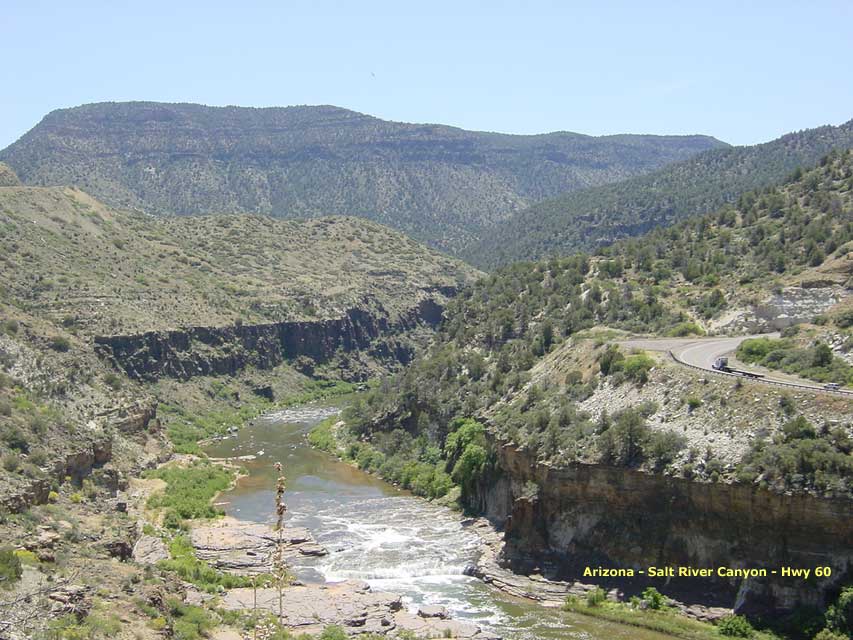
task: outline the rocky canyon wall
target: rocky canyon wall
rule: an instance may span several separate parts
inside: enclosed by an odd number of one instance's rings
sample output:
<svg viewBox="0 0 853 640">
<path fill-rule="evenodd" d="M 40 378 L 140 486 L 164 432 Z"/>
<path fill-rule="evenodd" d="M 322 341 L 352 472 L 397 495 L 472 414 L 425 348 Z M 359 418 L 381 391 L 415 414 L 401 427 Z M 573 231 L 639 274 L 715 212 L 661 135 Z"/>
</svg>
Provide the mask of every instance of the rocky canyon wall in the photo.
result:
<svg viewBox="0 0 853 640">
<path fill-rule="evenodd" d="M 496 442 L 497 468 L 470 497 L 471 505 L 505 526 L 505 563 L 523 573 L 538 572 L 561 579 L 582 578 L 584 567 L 639 568 L 675 566 L 716 569 L 720 567 L 768 569 L 768 578 L 673 578 L 658 582 L 640 577 L 640 582 L 702 597 L 702 590 L 725 598 L 738 612 L 750 614 L 790 610 L 800 604 L 824 606 L 826 596 L 853 572 L 853 502 L 841 499 L 824 499 L 806 495 L 781 495 L 751 485 L 698 482 L 603 465 L 578 464 L 558 468 L 539 463 L 528 451 Z M 813 569 L 809 580 L 769 573 L 785 567 Z M 831 567 L 830 577 L 815 577 L 815 567 Z"/>
<path fill-rule="evenodd" d="M 303 356 L 315 364 L 324 364 L 340 353 L 360 352 L 379 363 L 393 368 L 412 359 L 413 349 L 409 341 L 396 339 L 420 327 L 435 327 L 441 320 L 443 305 L 437 299 L 425 298 L 396 319 L 374 311 L 350 309 L 340 318 L 312 321 L 289 321 L 265 324 L 212 327 L 196 327 L 131 335 L 99 336 L 95 338 L 96 351 L 102 356 L 111 360 L 132 378 L 151 381 L 165 376 L 182 380 L 201 375 L 232 375 L 248 367 L 271 369 L 287 360 L 294 360 Z M 350 372 L 350 377 L 357 379 L 359 374 Z"/>
</svg>

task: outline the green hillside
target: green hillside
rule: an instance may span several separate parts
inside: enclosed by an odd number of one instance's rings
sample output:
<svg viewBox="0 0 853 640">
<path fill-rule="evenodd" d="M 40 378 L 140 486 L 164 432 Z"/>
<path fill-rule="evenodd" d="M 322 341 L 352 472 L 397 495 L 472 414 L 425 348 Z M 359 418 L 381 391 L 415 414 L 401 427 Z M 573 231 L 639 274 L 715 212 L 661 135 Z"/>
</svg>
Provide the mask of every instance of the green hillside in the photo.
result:
<svg viewBox="0 0 853 640">
<path fill-rule="evenodd" d="M 536 259 L 551 255 L 564 255 L 573 251 L 592 249 L 620 238 L 639 235 L 657 226 L 666 225 L 693 215 L 710 212 L 727 203 L 734 203 L 743 193 L 779 182 L 798 168 L 811 166 L 831 150 L 853 148 L 853 120 L 837 127 L 827 126 L 789 134 L 770 142 L 753 146 L 710 150 L 652 173 L 610 185 L 582 190 L 536 204 L 503 221 L 487 232 L 482 242 L 470 250 L 469 257 L 476 265 L 492 267 L 518 260 Z"/>
<path fill-rule="evenodd" d="M 827 491 L 853 497 L 853 459 L 850 454 L 850 427 L 785 426 L 801 410 L 821 420 L 845 419 L 837 401 L 799 395 L 796 401 L 773 387 L 708 386 L 708 381 L 647 354 L 627 352 L 608 343 L 630 333 L 676 336 L 705 333 L 704 325 L 725 312 L 760 303 L 774 289 L 793 284 L 851 283 L 853 272 L 853 151 L 833 153 L 816 168 L 796 176 L 788 184 L 743 195 L 737 205 L 614 245 L 598 253 L 508 266 L 477 282 L 449 305 L 445 323 L 430 354 L 384 385 L 348 417 L 352 432 L 369 438 L 385 459 L 430 461 L 438 451 L 448 458 L 448 470 L 458 463 L 462 449 L 447 440 L 462 428 L 459 418 L 486 421 L 500 438 L 533 449 L 539 458 L 559 463 L 575 460 L 610 463 L 713 480 L 723 478 L 724 464 L 710 461 L 717 455 L 728 465 L 728 481 L 755 480 L 761 473 L 766 484 L 785 490 Z M 814 341 L 820 332 L 842 339 L 850 337 L 849 312 L 831 312 L 810 335 Z M 690 417 L 702 406 L 728 418 L 712 421 Z M 741 434 L 753 428 L 757 419 L 767 426 L 766 440 Z M 767 394 L 771 413 L 747 410 Z M 646 421 L 653 417 L 659 428 L 651 430 Z M 396 473 L 395 468 L 378 466 L 380 472 Z M 590 414 L 590 406 L 599 406 L 598 418 Z"/>
</svg>

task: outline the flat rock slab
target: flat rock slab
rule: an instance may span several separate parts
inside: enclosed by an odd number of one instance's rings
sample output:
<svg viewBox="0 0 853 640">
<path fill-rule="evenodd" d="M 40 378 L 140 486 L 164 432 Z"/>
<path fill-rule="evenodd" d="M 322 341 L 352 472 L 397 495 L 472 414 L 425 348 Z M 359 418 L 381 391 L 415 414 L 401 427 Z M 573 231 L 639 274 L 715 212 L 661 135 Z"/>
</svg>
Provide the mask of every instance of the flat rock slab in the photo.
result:
<svg viewBox="0 0 853 640">
<path fill-rule="evenodd" d="M 483 631 L 471 623 L 438 617 L 425 617 L 403 610 L 401 597 L 397 594 L 374 591 L 364 582 L 352 580 L 338 583 L 292 586 L 283 590 L 282 605 L 284 626 L 293 634 L 319 634 L 327 625 L 339 625 L 349 636 L 366 633 L 385 634 L 401 630 L 412 631 L 418 638 L 459 638 L 475 640 L 498 640 L 498 636 Z M 278 594 L 275 589 L 232 589 L 222 596 L 220 607 L 230 610 L 251 610 L 256 606 L 279 616 Z"/>
<path fill-rule="evenodd" d="M 373 591 L 364 583 L 356 580 L 326 585 L 289 586 L 283 591 L 282 608 L 284 625 L 292 632 L 313 634 L 321 632 L 326 625 L 340 625 L 350 634 L 363 633 L 385 633 L 396 627 L 393 614 L 402 608 L 401 597 L 396 594 Z M 252 610 L 255 602 L 253 588 L 231 589 L 222 598 L 220 606 L 225 609 L 236 610 Z M 274 588 L 257 589 L 257 607 L 279 615 L 278 594 Z"/>
<path fill-rule="evenodd" d="M 423 618 L 440 618 L 445 619 L 449 617 L 446 607 L 434 605 L 424 605 L 418 608 L 418 615 Z"/>
<path fill-rule="evenodd" d="M 206 525 L 192 528 L 190 538 L 196 552 L 197 557 L 218 569 L 240 574 L 265 573 L 272 571 L 272 562 L 279 533 L 267 524 L 241 522 L 229 516 Z M 296 527 L 286 528 L 281 531 L 282 545 L 282 556 L 285 562 L 296 557 L 309 555 L 318 556 L 326 555 L 327 551 L 315 542 L 308 529 Z"/>
<path fill-rule="evenodd" d="M 500 640 L 498 636 L 482 630 L 473 623 L 436 617 L 425 618 L 417 614 L 406 611 L 400 611 L 393 617 L 398 628 L 413 632 L 419 638 L 453 638 L 479 640 Z"/>
<path fill-rule="evenodd" d="M 133 547 L 132 556 L 135 562 L 142 564 L 155 564 L 160 561 L 169 559 L 170 555 L 164 543 L 160 538 L 146 534 L 141 536 Z"/>
</svg>

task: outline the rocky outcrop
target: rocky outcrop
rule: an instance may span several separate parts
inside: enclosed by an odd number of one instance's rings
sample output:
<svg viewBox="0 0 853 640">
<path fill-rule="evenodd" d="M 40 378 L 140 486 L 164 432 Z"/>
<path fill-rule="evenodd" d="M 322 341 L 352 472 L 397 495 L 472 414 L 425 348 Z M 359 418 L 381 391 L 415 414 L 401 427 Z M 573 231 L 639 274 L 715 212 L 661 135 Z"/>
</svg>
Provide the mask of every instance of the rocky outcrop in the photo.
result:
<svg viewBox="0 0 853 640">
<path fill-rule="evenodd" d="M 201 375 L 232 375 L 248 367 L 271 369 L 286 361 L 306 359 L 315 364 L 326 363 L 342 353 L 360 352 L 380 363 L 394 368 L 409 363 L 414 356 L 412 345 L 396 337 L 421 327 L 434 327 L 441 321 L 442 307 L 435 299 L 426 298 L 405 314 L 393 320 L 383 314 L 350 308 L 341 318 L 312 321 L 289 321 L 257 325 L 235 325 L 216 327 L 196 327 L 162 332 L 155 331 L 134 335 L 99 336 L 95 338 L 96 352 L 112 361 L 132 378 L 146 380 L 168 377 L 184 380 Z"/>
<path fill-rule="evenodd" d="M 228 517 L 216 521 L 208 525 L 193 528 L 190 535 L 197 557 L 220 570 L 241 574 L 262 573 L 270 573 L 273 569 L 273 558 L 280 532 L 265 524 L 244 522 Z M 326 555 L 327 551 L 315 541 L 307 529 L 299 527 L 286 527 L 281 530 L 282 550 L 282 558 L 286 563 L 296 556 L 319 556 Z"/>
<path fill-rule="evenodd" d="M 66 443 L 58 445 L 57 456 L 45 477 L 29 480 L 23 484 L 3 486 L 0 492 L 0 511 L 19 513 L 34 505 L 47 503 L 52 487 L 55 481 L 63 482 L 68 479 L 77 484 L 97 470 L 94 480 L 114 492 L 119 489 L 124 480 L 117 471 L 107 466 L 113 458 L 113 434 L 135 435 L 146 430 L 156 421 L 156 402 L 149 398 L 127 405 L 121 405 L 97 415 L 96 420 L 101 424 L 90 437 L 74 443 L 73 448 Z"/>
<path fill-rule="evenodd" d="M 749 485 L 698 482 L 603 465 L 577 464 L 559 468 L 540 463 L 527 451 L 508 444 L 497 444 L 497 469 L 470 497 L 473 505 L 503 522 L 506 531 L 502 562 L 516 571 L 569 580 L 581 577 L 585 567 L 646 569 L 650 566 L 708 568 L 715 572 L 711 577 L 652 579 L 640 574 L 635 581 L 637 589 L 653 584 L 660 589 L 695 597 L 693 601 L 732 607 L 743 613 L 787 611 L 799 604 L 823 606 L 825 594 L 853 572 L 853 502 L 840 499 L 823 499 L 807 495 L 781 495 Z M 767 569 L 768 577 L 732 578 L 716 575 L 718 568 L 746 568 Z M 781 576 L 781 567 L 812 568 L 811 580 Z M 831 577 L 814 577 L 814 567 L 831 567 Z M 619 580 L 622 587 L 631 588 L 631 580 Z"/>
<path fill-rule="evenodd" d="M 761 303 L 749 306 L 743 310 L 728 313 L 718 322 L 711 324 L 716 331 L 747 333 L 761 333 L 777 331 L 798 323 L 810 322 L 816 317 L 826 312 L 850 293 L 845 287 L 831 280 L 824 281 L 812 280 L 803 282 L 798 286 L 788 287 L 773 293 Z"/>
<path fill-rule="evenodd" d="M 136 563 L 148 565 L 154 565 L 158 562 L 169 559 L 170 555 L 163 540 L 159 537 L 151 535 L 143 534 L 135 543 L 132 552 L 132 557 Z"/>
<path fill-rule="evenodd" d="M 474 624 L 437 615 L 426 616 L 404 610 L 401 595 L 371 590 L 366 583 L 351 580 L 338 583 L 318 585 L 297 585 L 287 588 L 281 601 L 282 620 L 286 629 L 294 634 L 319 634 L 328 625 L 338 625 L 349 635 L 355 636 L 366 633 L 395 635 L 400 631 L 408 631 L 421 638 L 461 638 L 479 640 L 493 640 L 497 636 L 481 630 Z M 279 616 L 279 600 L 277 590 L 270 588 L 253 589 L 244 588 L 227 591 L 222 597 L 220 606 L 227 610 L 251 610 L 256 606 Z"/>
</svg>

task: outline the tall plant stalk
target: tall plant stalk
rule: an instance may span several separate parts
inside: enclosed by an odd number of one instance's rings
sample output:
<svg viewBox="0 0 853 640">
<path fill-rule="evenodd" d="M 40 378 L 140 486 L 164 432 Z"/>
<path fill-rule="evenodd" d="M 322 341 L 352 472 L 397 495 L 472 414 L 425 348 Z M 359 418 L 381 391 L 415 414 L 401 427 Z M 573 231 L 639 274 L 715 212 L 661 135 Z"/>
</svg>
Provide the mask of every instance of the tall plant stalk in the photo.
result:
<svg viewBox="0 0 853 640">
<path fill-rule="evenodd" d="M 280 462 L 275 462 L 275 468 L 278 474 L 276 489 L 276 528 L 277 534 L 276 550 L 274 564 L 274 575 L 276 583 L 278 595 L 278 616 L 279 628 L 283 630 L 283 595 L 284 585 L 287 578 L 287 571 L 282 557 L 283 547 L 283 521 L 286 510 L 286 506 L 284 502 L 285 479 Z"/>
</svg>

